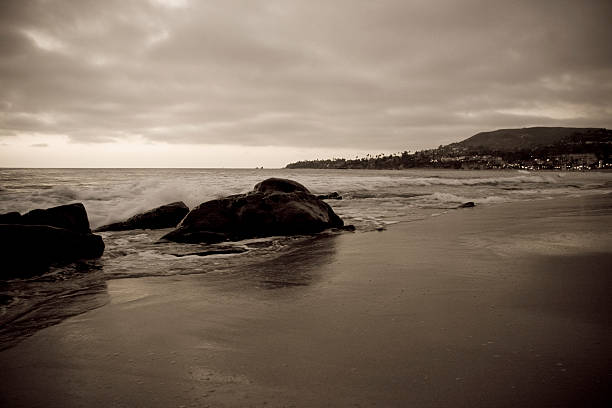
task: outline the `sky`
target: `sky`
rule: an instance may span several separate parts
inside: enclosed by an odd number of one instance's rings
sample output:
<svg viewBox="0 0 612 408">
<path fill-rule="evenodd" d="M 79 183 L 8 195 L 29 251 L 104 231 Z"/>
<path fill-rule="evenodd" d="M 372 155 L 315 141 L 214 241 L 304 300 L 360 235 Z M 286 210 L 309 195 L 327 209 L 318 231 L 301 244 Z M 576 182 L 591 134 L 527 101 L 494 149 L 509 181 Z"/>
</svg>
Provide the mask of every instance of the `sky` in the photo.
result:
<svg viewBox="0 0 612 408">
<path fill-rule="evenodd" d="M 37 0 L 1 0 L 0 5 L 0 167 L 280 167 L 297 160 L 422 150 L 464 139 L 480 131 L 533 126 L 612 127 L 612 1 L 374 0 L 139 0 L 71 1 Z"/>
</svg>

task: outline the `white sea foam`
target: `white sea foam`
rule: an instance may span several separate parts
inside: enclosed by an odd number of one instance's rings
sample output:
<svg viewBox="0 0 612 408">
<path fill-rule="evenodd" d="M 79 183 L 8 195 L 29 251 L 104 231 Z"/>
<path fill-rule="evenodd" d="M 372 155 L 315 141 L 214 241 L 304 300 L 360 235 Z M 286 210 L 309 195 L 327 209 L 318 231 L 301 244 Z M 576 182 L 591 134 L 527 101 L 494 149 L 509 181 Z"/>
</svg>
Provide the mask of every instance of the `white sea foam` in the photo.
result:
<svg viewBox="0 0 612 408">
<path fill-rule="evenodd" d="M 463 196 L 447 193 L 436 192 L 427 197 L 432 200 L 443 203 L 463 203 L 473 201 L 471 202 L 484 204 L 485 203 L 499 203 L 511 201 L 509 197 L 496 196 L 476 197 Z"/>
</svg>

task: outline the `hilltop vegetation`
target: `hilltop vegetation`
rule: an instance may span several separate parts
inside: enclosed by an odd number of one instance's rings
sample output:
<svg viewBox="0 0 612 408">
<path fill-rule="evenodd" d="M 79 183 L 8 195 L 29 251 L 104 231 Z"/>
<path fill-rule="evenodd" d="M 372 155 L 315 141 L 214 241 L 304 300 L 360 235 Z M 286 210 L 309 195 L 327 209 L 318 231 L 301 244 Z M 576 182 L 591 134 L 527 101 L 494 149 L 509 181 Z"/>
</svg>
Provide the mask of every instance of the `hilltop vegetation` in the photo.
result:
<svg viewBox="0 0 612 408">
<path fill-rule="evenodd" d="M 470 149 L 486 149 L 492 151 L 513 151 L 529 149 L 557 144 L 565 139 L 575 135 L 588 135 L 597 134 L 603 129 L 583 128 L 541 127 L 534 127 L 530 128 L 510 129 L 501 129 L 493 131 L 479 133 L 460 142 L 449 145 L 452 146 L 458 146 Z"/>
<path fill-rule="evenodd" d="M 288 164 L 286 168 L 372 169 L 397 169 L 430 167 L 437 168 L 466 168 L 470 169 L 493 168 L 562 169 L 571 168 L 578 169 L 611 168 L 610 156 L 612 145 L 612 131 L 608 129 L 590 128 L 535 127 L 519 129 L 504 129 L 488 132 L 482 132 L 462 141 L 433 149 L 411 153 L 407 151 L 398 154 L 370 156 L 352 159 L 337 158 L 303 161 Z"/>
</svg>

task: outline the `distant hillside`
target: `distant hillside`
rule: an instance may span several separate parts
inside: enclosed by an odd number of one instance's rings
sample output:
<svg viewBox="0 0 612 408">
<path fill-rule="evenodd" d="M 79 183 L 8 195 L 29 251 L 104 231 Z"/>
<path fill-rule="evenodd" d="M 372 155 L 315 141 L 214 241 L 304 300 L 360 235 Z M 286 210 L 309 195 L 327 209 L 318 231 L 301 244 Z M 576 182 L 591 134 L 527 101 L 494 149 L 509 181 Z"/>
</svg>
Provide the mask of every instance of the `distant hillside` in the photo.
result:
<svg viewBox="0 0 612 408">
<path fill-rule="evenodd" d="M 445 168 L 480 169 L 501 168 L 552 169 L 579 169 L 577 170 L 612 168 L 612 131 L 607 129 L 593 128 L 534 127 L 519 129 L 504 129 L 479 133 L 463 141 L 428 150 L 411 153 L 407 152 L 391 155 L 379 155 L 353 159 L 336 158 L 330 159 L 302 161 L 288 164 L 286 168 L 369 169 Z"/>
<path fill-rule="evenodd" d="M 502 129 L 486 132 L 482 132 L 460 142 L 449 145 L 449 147 L 462 147 L 471 150 L 478 149 L 500 151 L 514 151 L 528 149 L 555 144 L 570 136 L 579 134 L 584 135 L 595 134 L 600 133 L 602 129 L 594 128 L 576 128 L 554 127 L 530 127 L 532 128 L 510 129 Z"/>
</svg>

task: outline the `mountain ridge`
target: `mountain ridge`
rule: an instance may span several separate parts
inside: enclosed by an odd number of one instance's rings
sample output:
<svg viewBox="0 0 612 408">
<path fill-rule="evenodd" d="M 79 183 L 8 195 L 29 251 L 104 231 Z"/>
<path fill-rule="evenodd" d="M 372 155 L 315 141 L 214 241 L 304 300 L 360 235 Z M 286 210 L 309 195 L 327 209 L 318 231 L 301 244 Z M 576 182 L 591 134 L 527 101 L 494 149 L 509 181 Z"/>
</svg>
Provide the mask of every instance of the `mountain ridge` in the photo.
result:
<svg viewBox="0 0 612 408">
<path fill-rule="evenodd" d="M 397 154 L 369 156 L 365 158 L 347 159 L 339 158 L 319 160 L 306 160 L 288 164 L 285 168 L 378 169 L 396 169 L 430 167 L 439 168 L 518 168 L 541 169 L 571 169 L 612 168 L 612 131 L 604 128 L 544 127 L 528 127 L 526 128 L 502 129 L 478 133 L 464 140 L 446 145 L 442 145 L 437 148 L 410 153 L 406 151 Z"/>
<path fill-rule="evenodd" d="M 468 148 L 479 148 L 493 149 L 503 151 L 509 151 L 550 145 L 560 142 L 565 138 L 578 134 L 593 134 L 608 129 L 594 128 L 552 127 L 527 127 L 523 128 L 498 129 L 492 131 L 480 132 L 462 141 L 450 144 L 449 146 L 460 146 Z"/>
</svg>

